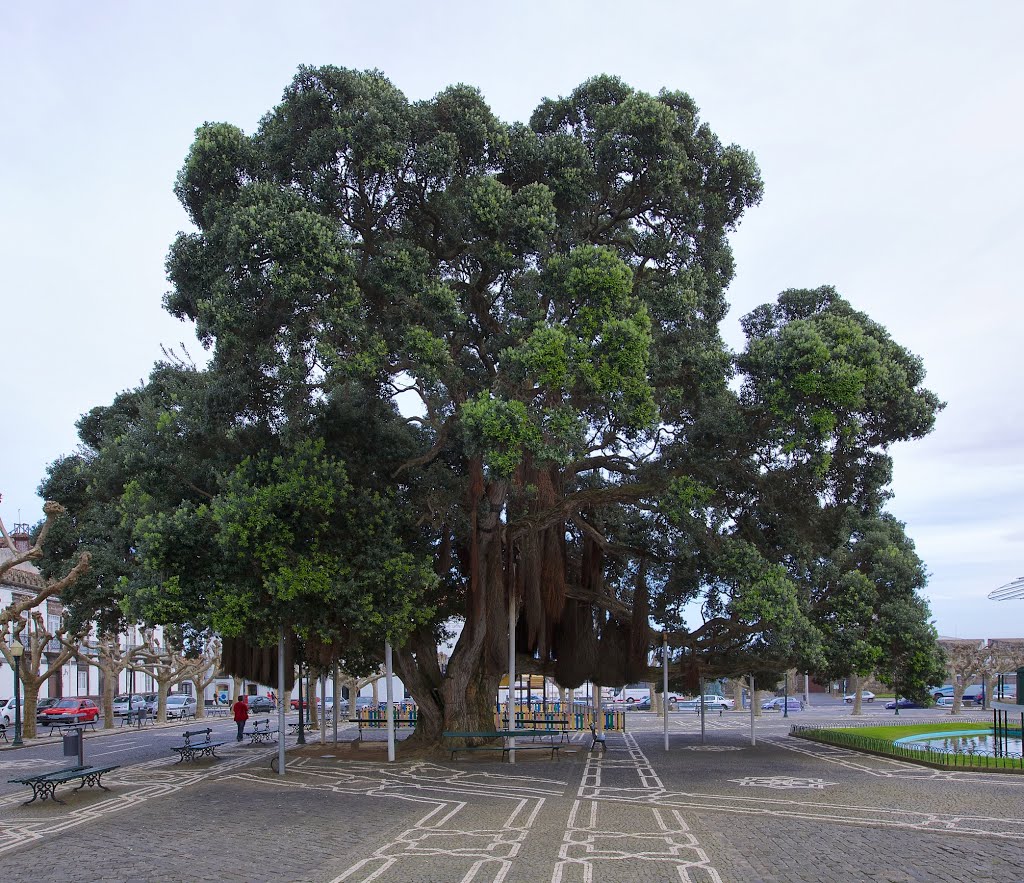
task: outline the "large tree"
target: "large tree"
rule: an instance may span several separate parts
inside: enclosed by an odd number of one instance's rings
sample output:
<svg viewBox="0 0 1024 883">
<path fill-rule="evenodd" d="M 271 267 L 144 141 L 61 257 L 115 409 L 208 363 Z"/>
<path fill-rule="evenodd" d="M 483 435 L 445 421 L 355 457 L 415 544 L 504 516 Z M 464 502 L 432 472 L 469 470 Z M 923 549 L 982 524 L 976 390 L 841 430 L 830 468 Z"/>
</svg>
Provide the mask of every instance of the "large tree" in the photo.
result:
<svg viewBox="0 0 1024 883">
<path fill-rule="evenodd" d="M 105 443 L 132 450 L 122 500 L 146 569 L 133 598 L 148 615 L 205 620 L 228 633 L 270 636 L 270 623 L 286 621 L 333 653 L 371 654 L 386 636 L 399 645 L 395 664 L 420 706 L 420 736 L 434 740 L 442 729 L 487 730 L 498 682 L 506 670 L 511 601 L 521 665 L 575 687 L 586 678 L 610 686 L 646 675 L 652 621 L 671 630 L 680 673 L 782 672 L 797 659 L 808 669 L 822 658 L 810 608 L 809 563 L 837 546 L 847 510 L 876 511 L 886 496 L 889 444 L 929 431 L 938 401 L 922 387 L 921 363 L 830 289 L 789 292 L 744 320 L 749 346 L 737 360 L 718 336 L 733 264 L 726 236 L 761 195 L 759 172 L 749 152 L 721 144 L 684 93 L 644 94 L 611 77 L 596 77 L 563 98 L 543 101 L 527 125 L 502 123 L 471 87 L 455 86 L 427 101 L 410 102 L 381 74 L 304 67 L 252 136 L 224 123 L 201 126 L 176 187 L 197 229 L 178 237 L 168 257 L 170 312 L 193 322 L 212 359 L 203 372 L 164 365 L 144 391 L 132 430 Z M 396 617 L 369 574 L 383 566 L 399 590 Z M 452 620 L 459 638 L 443 673 L 437 662 L 437 638 Z"/>
</svg>

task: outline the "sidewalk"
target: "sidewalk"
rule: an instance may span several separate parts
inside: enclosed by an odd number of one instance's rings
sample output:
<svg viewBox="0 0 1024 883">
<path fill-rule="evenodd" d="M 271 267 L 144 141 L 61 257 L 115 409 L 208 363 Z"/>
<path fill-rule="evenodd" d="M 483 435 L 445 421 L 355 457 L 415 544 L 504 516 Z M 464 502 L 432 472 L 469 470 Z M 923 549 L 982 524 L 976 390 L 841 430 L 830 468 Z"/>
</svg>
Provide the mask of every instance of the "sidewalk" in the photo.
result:
<svg viewBox="0 0 1024 883">
<path fill-rule="evenodd" d="M 7 881 L 61 878 L 105 880 L 353 881 L 485 881 L 562 883 L 689 880 L 698 883 L 755 883 L 895 881 L 1024 880 L 1024 783 L 1017 775 L 944 773 L 789 738 L 786 720 L 760 721 L 757 747 L 750 747 L 745 719 L 727 716 L 709 721 L 703 745 L 696 720 L 671 717 L 671 751 L 663 750 L 660 718 L 637 720 L 628 734 L 609 733 L 607 753 L 588 751 L 590 739 L 556 763 L 525 754 L 513 767 L 490 759 L 451 762 L 441 757 L 388 764 L 381 757 L 325 746 L 290 752 L 289 773 L 282 778 L 268 768 L 273 748 L 231 748 L 220 761 L 177 765 L 168 758 L 123 768 L 103 780 L 113 792 L 60 792 L 69 805 L 19 805 L 26 795 L 0 800 L 0 848 Z"/>
</svg>

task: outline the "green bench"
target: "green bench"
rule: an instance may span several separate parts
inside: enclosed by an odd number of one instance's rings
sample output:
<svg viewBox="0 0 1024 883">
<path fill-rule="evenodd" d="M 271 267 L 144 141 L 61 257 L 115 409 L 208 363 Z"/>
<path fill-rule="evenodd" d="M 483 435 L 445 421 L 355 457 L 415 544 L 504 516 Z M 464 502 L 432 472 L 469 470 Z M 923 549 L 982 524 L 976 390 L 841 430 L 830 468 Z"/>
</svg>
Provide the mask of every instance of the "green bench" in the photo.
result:
<svg viewBox="0 0 1024 883">
<path fill-rule="evenodd" d="M 223 741 L 217 742 L 211 741 L 212 728 L 202 730 L 183 732 L 184 744 L 180 746 L 172 746 L 171 750 L 179 753 L 179 759 L 176 763 L 194 760 L 198 757 L 208 755 L 216 758 L 215 749 L 227 743 Z M 198 741 L 194 741 L 193 737 L 203 737 Z"/>
<path fill-rule="evenodd" d="M 81 784 L 74 791 L 80 790 L 88 785 L 97 786 L 106 791 L 111 790 L 102 784 L 101 779 L 103 774 L 119 767 L 119 765 L 109 765 L 107 766 L 77 766 L 48 772 L 22 778 L 9 780 L 10 783 L 27 785 L 33 789 L 33 797 L 22 805 L 27 805 L 38 799 L 46 800 L 51 799 L 56 803 L 65 804 L 55 794 L 57 785 L 80 778 Z"/>
<path fill-rule="evenodd" d="M 522 730 L 493 731 L 446 731 L 441 734 L 444 739 L 476 739 L 489 740 L 502 739 L 502 745 L 448 746 L 451 753 L 451 760 L 454 761 L 458 752 L 500 751 L 502 760 L 506 759 L 510 751 L 547 750 L 551 752 L 552 759 L 557 759 L 561 744 L 542 744 L 516 745 L 513 749 L 509 744 L 509 739 L 516 736 L 523 736 L 532 735 L 534 731 Z"/>
</svg>

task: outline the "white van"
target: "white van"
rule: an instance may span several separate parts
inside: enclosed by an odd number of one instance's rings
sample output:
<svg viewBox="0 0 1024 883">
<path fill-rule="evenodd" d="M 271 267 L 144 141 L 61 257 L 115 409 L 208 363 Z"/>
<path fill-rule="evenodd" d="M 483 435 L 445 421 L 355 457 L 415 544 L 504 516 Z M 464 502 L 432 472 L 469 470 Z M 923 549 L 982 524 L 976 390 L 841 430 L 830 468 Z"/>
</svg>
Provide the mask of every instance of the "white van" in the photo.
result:
<svg viewBox="0 0 1024 883">
<path fill-rule="evenodd" d="M 613 702 L 617 704 L 635 705 L 638 704 L 650 704 L 651 699 L 650 694 L 650 688 L 633 685 L 627 685 L 614 694 Z"/>
</svg>

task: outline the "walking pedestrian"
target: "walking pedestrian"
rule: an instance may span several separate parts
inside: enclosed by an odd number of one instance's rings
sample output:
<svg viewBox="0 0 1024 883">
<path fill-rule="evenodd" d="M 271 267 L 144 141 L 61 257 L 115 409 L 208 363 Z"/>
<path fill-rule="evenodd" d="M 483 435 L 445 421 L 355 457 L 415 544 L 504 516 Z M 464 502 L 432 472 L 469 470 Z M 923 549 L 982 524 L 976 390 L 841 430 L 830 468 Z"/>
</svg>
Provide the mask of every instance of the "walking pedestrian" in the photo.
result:
<svg viewBox="0 0 1024 883">
<path fill-rule="evenodd" d="M 242 743 L 244 727 L 249 717 L 249 710 L 248 705 L 243 696 L 239 695 L 236 703 L 232 706 L 233 718 L 237 725 L 237 741 Z"/>
</svg>

